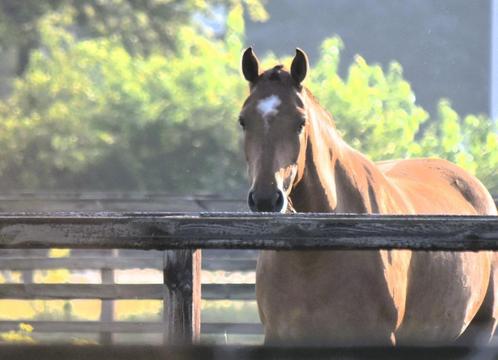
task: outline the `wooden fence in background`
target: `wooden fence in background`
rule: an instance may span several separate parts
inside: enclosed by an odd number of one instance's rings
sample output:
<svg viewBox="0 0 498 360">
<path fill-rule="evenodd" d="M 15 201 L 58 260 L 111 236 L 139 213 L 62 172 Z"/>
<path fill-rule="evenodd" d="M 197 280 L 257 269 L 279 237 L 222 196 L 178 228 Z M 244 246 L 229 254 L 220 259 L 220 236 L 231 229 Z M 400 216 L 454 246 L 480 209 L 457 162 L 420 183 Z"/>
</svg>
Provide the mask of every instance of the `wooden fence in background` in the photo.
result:
<svg viewBox="0 0 498 360">
<path fill-rule="evenodd" d="M 173 196 L 167 193 L 135 192 L 18 192 L 14 193 L 0 193 L 0 212 L 21 211 L 25 212 L 70 211 L 171 211 L 180 212 L 221 211 L 244 211 L 247 207 L 245 201 L 239 198 L 226 198 L 210 194 L 200 194 L 192 196 Z M 73 250 L 69 258 L 48 258 L 45 250 L 36 249 L 22 250 L 0 250 L 0 271 L 21 271 L 24 284 L 32 283 L 33 274 L 35 270 L 67 269 L 71 271 L 98 270 L 103 284 L 112 285 L 114 282 L 115 270 L 140 269 L 163 270 L 163 253 L 158 251 L 103 250 L 96 249 L 86 250 Z M 164 332 L 164 326 L 158 321 L 113 321 L 114 301 L 102 299 L 99 321 L 79 321 L 66 316 L 64 321 L 38 320 L 25 320 L 34 326 L 36 333 L 99 333 L 99 343 L 112 344 L 112 334 L 129 333 L 158 334 Z M 202 270 L 214 271 L 253 272 L 256 267 L 257 251 L 249 251 L 205 250 L 202 255 Z M 254 284 L 225 283 L 203 284 L 203 300 L 255 300 Z M 262 335 L 262 327 L 260 323 L 234 321 L 233 322 L 202 322 L 201 333 L 205 335 L 240 335 Z M 116 284 L 115 289 L 121 295 L 114 300 L 124 300 L 129 294 L 131 300 L 135 296 L 125 284 Z M 22 321 L 0 321 L 0 332 L 16 330 Z M 58 299 L 55 293 L 48 293 L 44 287 L 42 294 L 33 293 L 21 295 L 23 299 L 41 299 L 48 294 L 52 294 L 51 299 Z M 90 299 L 92 293 L 86 284 L 80 284 L 79 288 L 86 294 L 85 298 Z M 156 295 L 161 285 L 148 285 L 156 288 Z M 49 291 L 55 287 L 50 284 Z M 66 298 L 71 299 L 70 293 Z"/>
<path fill-rule="evenodd" d="M 201 286 L 199 274 L 201 264 L 207 269 L 220 269 L 216 262 L 229 270 L 254 269 L 255 263 L 254 251 L 250 258 L 225 257 L 226 252 L 261 249 L 296 250 L 327 249 L 397 249 L 461 251 L 498 250 L 498 217 L 443 216 L 371 216 L 316 214 L 297 214 L 289 215 L 271 214 L 229 213 L 93 212 L 61 212 L 57 213 L 10 213 L 0 215 L 0 248 L 5 256 L 0 259 L 0 269 L 25 271 L 24 284 L 0 284 L 0 298 L 19 299 L 62 299 L 87 298 L 103 300 L 100 321 L 24 321 L 33 325 L 38 332 L 66 331 L 99 333 L 101 343 L 110 343 L 112 333 L 163 333 L 165 340 L 171 343 L 182 343 L 198 339 L 201 330 L 199 301 L 201 297 Z M 163 321 L 151 322 L 136 322 L 114 321 L 112 317 L 112 299 L 161 299 L 164 303 Z M 101 272 L 102 284 L 32 284 L 29 277 L 33 269 L 97 269 Z M 114 284 L 113 271 L 117 269 L 140 268 L 160 268 L 163 272 L 164 284 Z M 254 284 L 205 284 L 202 288 L 202 299 L 254 299 Z M 201 326 L 204 333 L 230 331 L 244 333 L 261 333 L 260 324 L 234 324 L 212 323 Z M 49 248 L 69 248 L 76 249 L 70 258 L 46 258 L 40 250 Z M 16 328 L 21 321 L 0 321 L 0 331 Z M 206 256 L 202 262 L 199 249 L 205 249 Z M 16 350 L 4 348 L 7 352 Z M 15 251 L 25 251 L 22 255 Z"/>
<path fill-rule="evenodd" d="M 12 321 L 0 320 L 0 332 L 17 330 L 20 323 L 30 323 L 38 333 L 100 333 L 100 344 L 112 344 L 112 334 L 125 333 L 139 333 L 143 334 L 162 333 L 167 330 L 161 321 L 113 321 L 114 300 L 139 299 L 165 300 L 163 296 L 163 285 L 159 284 L 136 285 L 132 284 L 117 284 L 114 280 L 115 270 L 144 269 L 164 270 L 168 253 L 158 251 L 92 250 L 73 250 L 70 257 L 54 258 L 46 257 L 46 252 L 39 250 L 14 250 L 9 253 L 0 251 L 0 271 L 21 271 L 23 275 L 23 284 L 8 284 L 0 285 L 0 298 L 31 300 L 38 299 L 101 299 L 100 321 L 84 321 L 73 319 L 68 315 L 60 321 L 23 319 Z M 202 257 L 202 269 L 214 271 L 254 271 L 256 266 L 256 253 L 252 251 L 236 251 L 231 257 L 227 257 L 224 252 L 208 251 Z M 32 284 L 32 275 L 34 270 L 52 270 L 55 269 L 65 269 L 73 271 L 86 270 L 99 270 L 102 284 Z M 217 283 L 215 284 L 202 284 L 202 300 L 255 300 L 254 284 L 234 283 Z M 238 334 L 253 335 L 262 334 L 262 327 L 259 323 L 235 322 L 203 322 L 201 326 L 201 334 Z"/>
</svg>

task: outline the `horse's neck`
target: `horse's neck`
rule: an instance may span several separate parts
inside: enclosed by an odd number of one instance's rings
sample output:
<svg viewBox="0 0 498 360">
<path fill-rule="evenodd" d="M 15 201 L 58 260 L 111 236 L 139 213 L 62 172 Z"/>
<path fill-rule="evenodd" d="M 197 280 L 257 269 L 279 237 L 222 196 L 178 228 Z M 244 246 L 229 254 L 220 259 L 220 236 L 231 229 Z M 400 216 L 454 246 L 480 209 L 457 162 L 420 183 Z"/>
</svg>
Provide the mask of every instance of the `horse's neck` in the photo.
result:
<svg viewBox="0 0 498 360">
<path fill-rule="evenodd" d="M 291 200 L 296 211 L 303 212 L 329 212 L 352 213 L 376 213 L 380 212 L 376 191 L 382 187 L 388 186 L 386 179 L 374 163 L 366 158 L 343 141 L 332 124 L 332 120 L 328 114 L 316 104 L 315 109 L 309 113 L 310 121 L 310 126 L 304 171 L 301 179 L 291 194 Z"/>
</svg>

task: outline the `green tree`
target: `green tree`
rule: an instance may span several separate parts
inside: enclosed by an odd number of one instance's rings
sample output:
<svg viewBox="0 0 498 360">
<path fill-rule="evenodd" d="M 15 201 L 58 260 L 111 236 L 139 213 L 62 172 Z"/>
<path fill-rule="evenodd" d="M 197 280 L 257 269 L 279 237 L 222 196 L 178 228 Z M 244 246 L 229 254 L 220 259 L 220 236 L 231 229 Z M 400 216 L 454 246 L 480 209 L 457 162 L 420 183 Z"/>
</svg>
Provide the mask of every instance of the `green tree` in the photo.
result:
<svg viewBox="0 0 498 360">
<path fill-rule="evenodd" d="M 260 0 L 218 0 L 209 2 L 202 0 L 46 0 L 1 0 L 0 5 L 0 46 L 6 48 L 13 47 L 17 49 L 18 57 L 16 75 L 22 75 L 27 66 L 31 51 L 41 46 L 40 38 L 41 26 L 44 16 L 55 12 L 64 18 L 66 27 L 71 27 L 73 32 L 84 38 L 112 38 L 119 42 L 130 54 L 148 55 L 157 49 L 168 52 L 176 49 L 176 33 L 181 26 L 191 22 L 193 14 L 202 14 L 205 18 L 213 17 L 213 9 L 217 4 L 228 8 L 238 5 L 244 5 L 253 20 L 264 21 L 268 16 Z"/>
<path fill-rule="evenodd" d="M 176 51 L 165 52 L 155 49 L 148 56 L 132 55 L 117 37 L 79 39 L 66 30 L 65 14 L 57 12 L 44 16 L 39 25 L 43 50 L 34 51 L 30 64 L 23 78 L 17 79 L 12 97 L 0 103 L 0 146 L 4 151 L 0 161 L 0 177 L 2 188 L 57 189 L 65 188 L 114 190 L 118 189 L 161 190 L 186 193 L 205 192 L 236 192 L 246 188 L 244 164 L 236 118 L 247 92 L 247 85 L 240 75 L 239 67 L 244 35 L 243 6 L 239 2 L 230 8 L 225 36 L 219 40 L 194 25 L 181 25 L 175 35 Z M 496 126 L 486 116 L 474 115 L 461 118 L 446 100 L 441 100 L 436 119 L 422 130 L 430 115 L 418 105 L 409 83 L 403 79 L 401 66 L 394 62 L 386 69 L 378 65 L 370 65 L 359 55 L 350 67 L 347 78 L 341 78 L 337 72 L 342 46 L 340 39 L 331 37 L 323 43 L 320 58 L 306 82 L 324 107 L 334 115 L 339 129 L 350 144 L 375 159 L 435 156 L 449 159 L 476 173 L 493 192 L 498 193 L 498 138 Z M 274 66 L 275 58 L 270 55 L 263 62 Z"/>
<path fill-rule="evenodd" d="M 337 70 L 343 45 L 340 39 L 336 37 L 323 41 L 320 59 L 311 72 L 311 78 L 308 84 L 324 107 L 330 110 L 336 120 L 338 129 L 343 133 L 346 140 L 355 148 L 367 154 L 374 160 L 430 156 L 443 158 L 456 163 L 474 173 L 495 193 L 498 193 L 498 127 L 485 115 L 471 115 L 461 118 L 452 108 L 448 100 L 440 100 L 436 117 L 431 122 L 429 113 L 416 104 L 416 98 L 408 82 L 403 79 L 401 65 L 393 61 L 385 72 L 380 65 L 369 65 L 361 56 L 357 56 L 355 62 L 350 66 L 347 78 L 343 79 L 337 74 Z M 430 125 L 425 128 L 421 126 L 426 122 Z"/>
<path fill-rule="evenodd" d="M 62 15 L 57 13 L 45 17 L 40 24 L 41 36 L 45 50 L 33 52 L 32 62 L 24 77 L 16 81 L 13 95 L 0 105 L 0 143 L 6 155 L 0 161 L 3 187 L 60 188 L 140 189 L 182 191 L 208 190 L 221 191 L 233 189 L 240 185 L 242 166 L 231 166 L 235 163 L 242 163 L 238 147 L 236 113 L 243 98 L 244 85 L 239 78 L 239 58 L 242 47 L 241 36 L 243 32 L 242 7 L 237 4 L 229 14 L 225 39 L 218 40 L 207 37 L 191 26 L 182 26 L 175 36 L 179 46 L 174 55 L 152 54 L 148 57 L 131 56 L 117 39 L 107 38 L 78 41 L 62 27 Z"/>
</svg>

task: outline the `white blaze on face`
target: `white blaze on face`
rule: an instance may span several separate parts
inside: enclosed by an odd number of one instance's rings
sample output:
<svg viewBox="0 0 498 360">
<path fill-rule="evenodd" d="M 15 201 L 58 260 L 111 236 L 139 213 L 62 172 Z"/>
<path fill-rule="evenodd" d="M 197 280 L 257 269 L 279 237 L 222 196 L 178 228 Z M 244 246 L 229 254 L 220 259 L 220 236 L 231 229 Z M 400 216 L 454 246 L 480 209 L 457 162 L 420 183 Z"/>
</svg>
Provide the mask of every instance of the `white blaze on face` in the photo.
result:
<svg viewBox="0 0 498 360">
<path fill-rule="evenodd" d="M 279 113 L 277 109 L 281 102 L 279 97 L 275 95 L 272 95 L 262 99 L 258 102 L 257 109 L 263 117 L 265 129 L 267 132 L 269 128 L 269 120 L 270 116 L 274 116 Z"/>
</svg>

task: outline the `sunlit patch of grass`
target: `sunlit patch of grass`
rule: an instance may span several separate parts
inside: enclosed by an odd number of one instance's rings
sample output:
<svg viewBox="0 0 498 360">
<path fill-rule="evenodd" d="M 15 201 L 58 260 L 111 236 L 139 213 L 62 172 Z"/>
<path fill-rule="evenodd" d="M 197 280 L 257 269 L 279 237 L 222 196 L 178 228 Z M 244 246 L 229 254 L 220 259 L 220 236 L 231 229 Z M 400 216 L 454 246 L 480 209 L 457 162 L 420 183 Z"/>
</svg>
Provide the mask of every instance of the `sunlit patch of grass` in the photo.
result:
<svg viewBox="0 0 498 360">
<path fill-rule="evenodd" d="M 48 284 L 54 284 L 69 283 L 70 281 L 71 272 L 66 269 L 58 269 L 54 270 L 49 270 L 35 271 L 33 275 L 33 279 L 35 283 Z"/>
<path fill-rule="evenodd" d="M 203 270 L 201 273 L 201 282 L 204 283 L 255 283 L 255 271 L 241 272 L 219 271 L 209 271 Z"/>
<path fill-rule="evenodd" d="M 35 343 L 35 342 L 31 335 L 33 328 L 30 324 L 22 323 L 18 325 L 18 330 L 13 330 L 6 332 L 0 334 L 0 342 L 13 343 Z"/>
<path fill-rule="evenodd" d="M 126 284 L 163 284 L 163 272 L 156 269 L 131 269 L 129 270 L 116 270 L 114 273 L 115 283 Z"/>
<path fill-rule="evenodd" d="M 67 318 L 82 320 L 98 320 L 100 316 L 101 300 L 95 300 L 24 300 L 2 299 L 0 302 L 0 320 L 62 320 Z"/>
<path fill-rule="evenodd" d="M 162 312 L 163 306 L 163 302 L 160 300 L 116 300 L 114 303 L 114 319 L 119 321 L 146 320 L 160 320 Z"/>
<path fill-rule="evenodd" d="M 260 322 L 259 318 L 256 301 L 242 301 L 220 300 L 202 300 L 201 305 L 201 322 L 252 322 L 256 323 Z"/>
<path fill-rule="evenodd" d="M 99 320 L 101 315 L 101 300 L 70 300 L 71 310 L 71 315 L 73 319 L 86 320 Z"/>
<path fill-rule="evenodd" d="M 18 271 L 14 271 L 10 273 L 11 278 L 11 282 L 16 283 L 21 283 L 23 282 L 22 277 L 22 272 Z"/>
<path fill-rule="evenodd" d="M 46 344 L 54 344 L 66 343 L 78 345 L 90 345 L 99 344 L 99 333 L 88 333 L 70 332 L 72 333 L 64 332 L 57 332 L 51 333 L 36 332 L 36 327 L 33 333 L 33 337 L 36 342 Z"/>
<path fill-rule="evenodd" d="M 63 300 L 35 300 L 31 301 L 31 305 L 35 312 L 35 318 L 40 319 L 58 319 L 63 317 L 64 311 L 64 306 L 66 302 Z"/>
<path fill-rule="evenodd" d="M 24 323 L 20 323 L 19 326 L 19 330 L 27 333 L 31 333 L 33 330 L 33 326 L 29 324 Z"/>
<path fill-rule="evenodd" d="M 96 270 L 87 270 L 83 271 L 73 271 L 71 272 L 69 281 L 70 283 L 89 284 L 100 284 L 101 280 L 100 271 Z"/>
<path fill-rule="evenodd" d="M 48 253 L 48 256 L 54 258 L 66 257 L 70 256 L 70 249 L 50 249 Z"/>
<path fill-rule="evenodd" d="M 5 271 L 0 274 L 0 275 L 3 279 L 3 283 L 15 284 L 16 283 L 22 283 L 22 273 L 19 271 Z"/>
<path fill-rule="evenodd" d="M 33 319 L 37 312 L 33 306 L 33 301 L 25 300 L 0 299 L 0 319 L 5 320 L 12 320 Z"/>
</svg>

